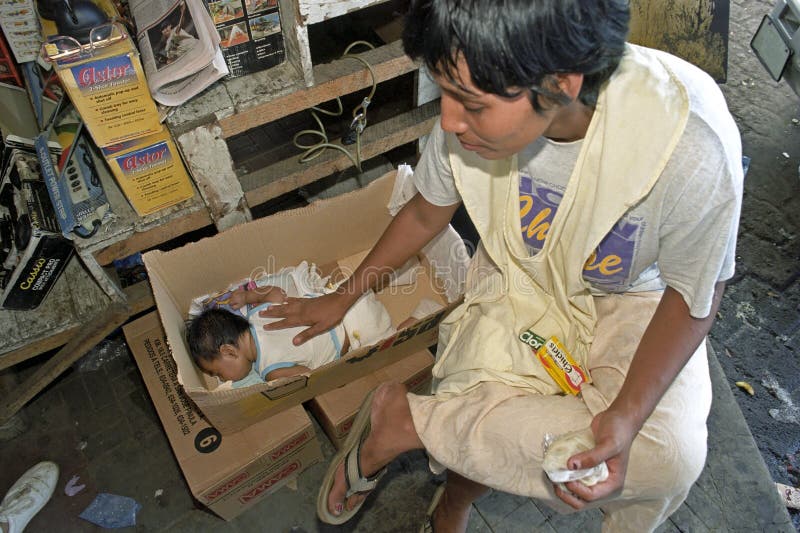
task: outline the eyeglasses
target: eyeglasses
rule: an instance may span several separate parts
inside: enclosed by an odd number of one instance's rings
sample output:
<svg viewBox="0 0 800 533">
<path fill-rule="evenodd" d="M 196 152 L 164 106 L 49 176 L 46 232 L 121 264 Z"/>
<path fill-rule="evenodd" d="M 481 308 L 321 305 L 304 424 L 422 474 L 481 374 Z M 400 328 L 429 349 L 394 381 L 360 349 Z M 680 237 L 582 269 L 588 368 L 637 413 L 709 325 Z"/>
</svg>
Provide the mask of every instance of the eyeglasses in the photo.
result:
<svg viewBox="0 0 800 533">
<path fill-rule="evenodd" d="M 88 44 L 82 44 L 72 36 L 55 36 L 48 38 L 48 41 L 42 44 L 42 56 L 49 62 L 73 61 L 93 56 L 95 51 L 115 44 L 128 38 L 128 35 L 121 23 L 117 21 L 112 21 L 92 28 L 89 34 L 89 40 Z"/>
</svg>

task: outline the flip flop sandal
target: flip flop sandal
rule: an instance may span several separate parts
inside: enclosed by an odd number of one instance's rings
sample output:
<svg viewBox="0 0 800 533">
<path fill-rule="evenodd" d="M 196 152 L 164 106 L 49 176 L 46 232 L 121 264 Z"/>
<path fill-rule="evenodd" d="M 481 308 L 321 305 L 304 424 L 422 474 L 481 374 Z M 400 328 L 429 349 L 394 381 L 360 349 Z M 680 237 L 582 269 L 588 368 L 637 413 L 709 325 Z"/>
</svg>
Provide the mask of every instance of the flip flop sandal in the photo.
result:
<svg viewBox="0 0 800 533">
<path fill-rule="evenodd" d="M 370 477 L 364 477 L 360 469 L 359 462 L 361 446 L 370 428 L 370 417 L 372 398 L 375 391 L 371 391 L 365 399 L 355 419 L 343 446 L 333 458 L 323 480 L 317 499 L 317 512 L 319 519 L 326 523 L 336 525 L 343 524 L 357 514 L 363 504 L 364 499 L 351 510 L 343 509 L 342 514 L 336 515 L 328 511 L 328 496 L 333 484 L 338 466 L 343 462 L 345 466 L 345 479 L 347 486 L 345 501 L 354 494 L 369 492 L 374 489 L 387 470 L 386 466 Z"/>
<path fill-rule="evenodd" d="M 419 533 L 434 533 L 433 519 L 433 515 L 445 491 L 445 484 L 440 484 L 437 488 L 432 498 L 422 525 L 419 530 Z"/>
</svg>

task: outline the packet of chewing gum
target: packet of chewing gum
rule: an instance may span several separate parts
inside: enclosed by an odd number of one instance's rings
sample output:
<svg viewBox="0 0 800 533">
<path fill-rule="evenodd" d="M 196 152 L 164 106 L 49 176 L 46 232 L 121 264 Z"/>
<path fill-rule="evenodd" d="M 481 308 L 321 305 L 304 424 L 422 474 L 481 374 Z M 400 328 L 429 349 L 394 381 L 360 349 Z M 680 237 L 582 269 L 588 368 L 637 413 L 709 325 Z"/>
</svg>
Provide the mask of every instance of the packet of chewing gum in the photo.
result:
<svg viewBox="0 0 800 533">
<path fill-rule="evenodd" d="M 530 346 L 548 373 L 565 393 L 576 395 L 580 392 L 583 383 L 591 383 L 591 379 L 586 371 L 573 359 L 568 351 L 555 335 L 547 340 L 530 330 L 526 330 L 518 336 L 521 341 Z"/>
</svg>

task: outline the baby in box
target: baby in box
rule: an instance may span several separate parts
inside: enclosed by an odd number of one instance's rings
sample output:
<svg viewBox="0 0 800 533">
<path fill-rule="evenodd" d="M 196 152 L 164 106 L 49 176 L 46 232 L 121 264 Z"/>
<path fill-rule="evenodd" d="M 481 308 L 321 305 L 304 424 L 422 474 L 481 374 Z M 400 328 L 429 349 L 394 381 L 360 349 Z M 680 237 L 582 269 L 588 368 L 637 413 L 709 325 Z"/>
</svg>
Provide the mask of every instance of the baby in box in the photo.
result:
<svg viewBox="0 0 800 533">
<path fill-rule="evenodd" d="M 262 326 L 277 319 L 259 317 L 259 312 L 269 306 L 284 303 L 287 297 L 315 297 L 332 290 L 327 278 L 321 278 L 315 268 L 304 262 L 296 267 L 283 269 L 276 274 L 252 280 L 221 295 L 201 297 L 194 300 L 189 313 L 192 318 L 187 328 L 187 343 L 193 358 L 200 369 L 224 382 L 224 386 L 241 387 L 307 372 L 337 359 L 349 350 L 372 344 L 395 333 L 387 309 L 378 301 L 373 292 L 367 292 L 348 312 L 339 325 L 299 346 L 292 345 L 292 338 L 306 327 L 267 331 Z M 399 328 L 406 327 L 438 305 L 426 300 Z"/>
</svg>

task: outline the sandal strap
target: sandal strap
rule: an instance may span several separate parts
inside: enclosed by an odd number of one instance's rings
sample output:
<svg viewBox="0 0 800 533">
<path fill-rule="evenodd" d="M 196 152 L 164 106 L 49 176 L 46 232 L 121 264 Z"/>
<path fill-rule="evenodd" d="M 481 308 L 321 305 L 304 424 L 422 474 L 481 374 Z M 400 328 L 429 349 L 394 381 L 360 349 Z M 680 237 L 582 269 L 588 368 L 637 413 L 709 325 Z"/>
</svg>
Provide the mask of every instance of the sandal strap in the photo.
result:
<svg viewBox="0 0 800 533">
<path fill-rule="evenodd" d="M 435 533 L 433 522 L 433 515 L 439 504 L 445 490 L 445 484 L 441 484 L 435 491 L 428 508 L 422 525 L 418 533 Z"/>
<path fill-rule="evenodd" d="M 360 440 L 355 447 L 348 453 L 345 459 L 345 478 L 347 486 L 346 497 L 347 498 L 356 493 L 365 492 L 373 490 L 386 472 L 388 468 L 384 467 L 370 477 L 364 477 L 361 471 L 359 462 L 362 443 Z"/>
</svg>

